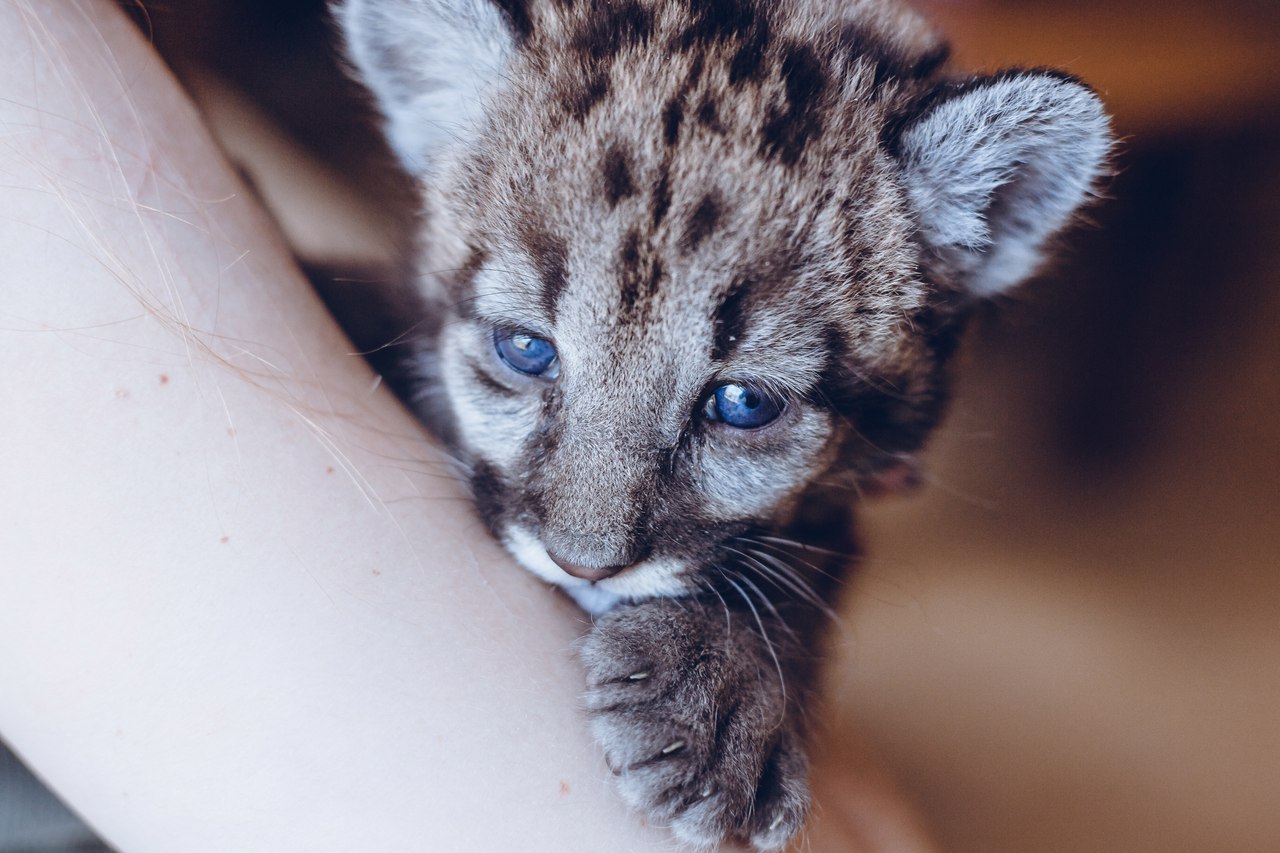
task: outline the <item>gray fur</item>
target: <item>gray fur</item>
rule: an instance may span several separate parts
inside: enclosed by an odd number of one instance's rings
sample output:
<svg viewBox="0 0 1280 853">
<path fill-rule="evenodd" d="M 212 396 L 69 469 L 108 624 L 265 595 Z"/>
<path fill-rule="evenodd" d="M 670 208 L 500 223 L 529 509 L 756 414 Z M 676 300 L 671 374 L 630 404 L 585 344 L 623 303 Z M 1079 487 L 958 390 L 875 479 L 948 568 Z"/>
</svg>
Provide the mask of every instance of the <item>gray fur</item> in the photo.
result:
<svg viewBox="0 0 1280 853">
<path fill-rule="evenodd" d="M 1108 120 L 1097 98 L 1077 81 L 1038 74 L 1012 74 L 973 87 L 934 108 L 902 136 L 902 156 L 908 193 L 920 215 L 922 236 L 979 295 L 990 295 L 1009 289 L 1033 273 L 1040 262 L 1045 241 L 1067 224 L 1101 175 L 1111 140 Z"/>
<path fill-rule="evenodd" d="M 349 0 L 337 8 L 353 62 L 380 101 L 393 143 L 426 189 L 418 280 L 440 330 L 424 349 L 425 398 L 444 404 L 446 436 L 469 474 L 478 509 L 520 562 L 600 615 L 583 649 L 593 730 L 615 768 L 624 797 L 699 847 L 732 835 L 777 850 L 800 829 L 807 806 L 802 712 L 826 572 L 848 560 L 822 565 L 792 540 L 852 550 L 843 491 L 908 462 L 943 413 L 949 357 L 976 297 L 1003 291 L 1035 270 L 1046 242 L 1066 225 L 1102 171 L 1110 137 L 1097 98 L 1079 82 L 1048 73 L 1022 72 L 969 80 L 943 76 L 944 45 L 918 17 L 885 1 L 783 0 Z M 702 416 L 710 392 L 724 382 L 749 382 L 786 402 L 781 417 L 758 430 L 737 430 Z M 560 368 L 554 380 L 517 373 L 495 353 L 494 329 L 518 330 L 555 342 Z M 595 584 L 566 573 L 569 566 L 628 568 Z"/>
</svg>

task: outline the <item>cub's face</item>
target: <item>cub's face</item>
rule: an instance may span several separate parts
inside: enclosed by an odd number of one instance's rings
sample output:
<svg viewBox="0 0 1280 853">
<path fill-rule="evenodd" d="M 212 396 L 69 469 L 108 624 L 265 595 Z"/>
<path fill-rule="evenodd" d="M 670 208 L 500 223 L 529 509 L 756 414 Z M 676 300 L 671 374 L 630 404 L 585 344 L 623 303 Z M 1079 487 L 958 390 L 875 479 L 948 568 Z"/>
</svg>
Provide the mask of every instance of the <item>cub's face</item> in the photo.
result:
<svg viewBox="0 0 1280 853">
<path fill-rule="evenodd" d="M 438 346 L 442 379 L 462 452 L 474 468 L 474 495 L 494 530 L 523 564 L 544 578 L 598 600 L 690 593 L 735 557 L 734 537 L 778 523 L 809 485 L 914 449 L 940 406 L 940 368 L 928 288 L 920 274 L 911 218 L 893 159 L 879 147 L 879 114 L 845 115 L 832 103 L 828 119 L 847 128 L 827 141 L 820 133 L 788 153 L 762 150 L 758 126 L 772 101 L 754 91 L 728 96 L 727 67 L 702 71 L 700 87 L 683 93 L 690 69 L 638 69 L 649 90 L 643 99 L 626 95 L 624 73 L 615 70 L 613 89 L 583 118 L 557 84 L 533 89 L 546 95 L 500 101 L 475 149 L 459 162 L 453 184 L 439 195 L 437 213 L 455 229 L 435 243 L 453 246 L 446 321 Z M 891 423 L 905 424 L 900 434 L 873 438 Z M 779 63 L 774 84 L 784 101 L 786 87 Z"/>
<path fill-rule="evenodd" d="M 639 0 L 567 3 L 540 0 L 346 0 L 335 7 L 354 63 L 379 100 L 393 147 L 426 190 L 419 281 L 441 324 L 430 358 L 457 452 L 470 467 L 477 504 L 496 534 L 527 567 L 599 609 L 618 599 L 691 593 L 734 562 L 740 536 L 781 523 L 805 491 L 873 475 L 918 448 L 943 409 L 945 364 L 971 300 L 1006 290 L 1035 270 L 1045 242 L 1067 223 L 1104 167 L 1110 135 L 1098 100 L 1081 83 L 1049 73 L 1016 72 L 952 83 L 938 76 L 946 51 L 916 18 L 882 1 Z"/>
</svg>

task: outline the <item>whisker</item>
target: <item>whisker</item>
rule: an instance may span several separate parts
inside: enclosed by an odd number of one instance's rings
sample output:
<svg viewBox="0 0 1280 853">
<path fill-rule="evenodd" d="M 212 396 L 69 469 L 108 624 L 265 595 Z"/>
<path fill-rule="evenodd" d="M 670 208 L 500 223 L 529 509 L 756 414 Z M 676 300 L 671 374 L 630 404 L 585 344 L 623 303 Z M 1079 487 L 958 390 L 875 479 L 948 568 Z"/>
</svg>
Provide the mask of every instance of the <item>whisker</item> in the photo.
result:
<svg viewBox="0 0 1280 853">
<path fill-rule="evenodd" d="M 697 582 L 715 595 L 719 600 L 722 605 L 725 614 L 726 622 L 726 636 L 732 630 L 732 623 L 731 612 L 726 600 L 719 590 L 711 580 L 707 578 L 697 577 Z"/>
<path fill-rule="evenodd" d="M 786 621 L 773 603 L 756 584 L 744 575 L 740 574 L 736 578 L 754 591 L 763 605 L 769 610 L 781 628 L 785 630 L 795 645 L 799 647 L 803 645 L 800 637 L 797 633 Z"/>
<path fill-rule="evenodd" d="M 772 640 L 768 634 L 758 610 L 747 593 L 731 578 L 724 571 L 720 570 L 723 579 L 738 592 L 752 613 L 759 629 L 761 638 L 774 663 L 778 677 L 783 701 L 778 721 L 778 725 L 782 724 L 787 704 L 787 687 L 781 663 Z"/>
<path fill-rule="evenodd" d="M 859 555 L 852 552 L 837 551 L 782 537 L 761 534 L 743 538 L 748 538 L 759 544 L 771 543 L 804 551 L 808 551 L 834 557 L 838 557 L 853 560 Z"/>
<path fill-rule="evenodd" d="M 782 557 L 791 560 L 796 560 L 815 574 L 829 579 L 838 584 L 843 583 L 844 574 L 830 571 L 799 557 L 785 548 L 770 544 L 756 537 L 746 536 L 739 536 L 734 540 L 750 550 L 752 554 L 758 557 L 767 557 L 775 563 L 780 563 Z M 786 565 L 785 570 L 788 574 L 792 575 L 808 589 L 813 591 L 813 585 L 807 581 L 802 579 L 794 566 Z M 750 546 L 757 546 L 775 551 L 780 557 L 757 550 Z"/>
<path fill-rule="evenodd" d="M 834 610 L 795 570 L 770 555 L 754 551 L 746 552 L 736 551 L 749 562 L 748 568 L 753 568 L 763 579 L 767 580 L 780 590 L 791 593 L 806 603 L 815 608 L 834 621 L 838 621 L 838 615 Z"/>
</svg>

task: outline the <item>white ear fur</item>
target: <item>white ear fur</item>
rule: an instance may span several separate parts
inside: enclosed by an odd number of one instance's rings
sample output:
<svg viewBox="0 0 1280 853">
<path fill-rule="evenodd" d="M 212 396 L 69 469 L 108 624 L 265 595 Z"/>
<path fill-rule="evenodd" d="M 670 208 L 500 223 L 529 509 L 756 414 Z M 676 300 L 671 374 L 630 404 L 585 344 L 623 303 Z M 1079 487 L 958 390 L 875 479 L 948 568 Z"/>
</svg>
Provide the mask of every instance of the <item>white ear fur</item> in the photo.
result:
<svg viewBox="0 0 1280 853">
<path fill-rule="evenodd" d="M 919 214 L 923 239 L 977 295 L 986 296 L 1005 291 L 1033 273 L 1042 260 L 1045 242 L 1068 223 L 1103 173 L 1112 140 L 1107 117 L 1098 98 L 1080 82 L 1046 73 L 1024 72 L 980 82 L 936 105 L 902 134 L 899 149 L 908 192 Z"/>
<path fill-rule="evenodd" d="M 394 151 L 411 171 L 420 172 L 438 162 L 450 146 L 467 143 L 482 115 L 484 98 L 497 88 L 514 47 L 513 33 L 497 6 L 489 0 L 342 0 L 332 8 L 346 38 L 348 55 L 377 101 L 387 121 L 387 133 Z"/>
</svg>

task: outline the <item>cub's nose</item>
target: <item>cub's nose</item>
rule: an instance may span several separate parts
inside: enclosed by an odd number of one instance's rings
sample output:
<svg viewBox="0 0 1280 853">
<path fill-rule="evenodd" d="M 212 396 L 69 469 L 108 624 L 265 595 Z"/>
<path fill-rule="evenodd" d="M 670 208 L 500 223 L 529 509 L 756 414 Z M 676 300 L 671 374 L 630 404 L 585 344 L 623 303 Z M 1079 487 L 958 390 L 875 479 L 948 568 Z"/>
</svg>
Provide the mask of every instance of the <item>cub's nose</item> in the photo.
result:
<svg viewBox="0 0 1280 853">
<path fill-rule="evenodd" d="M 573 577 L 595 582 L 614 576 L 627 567 L 628 564 L 604 566 L 589 566 L 571 561 L 560 556 L 555 552 L 548 549 L 547 553 L 551 560 Z"/>
</svg>

